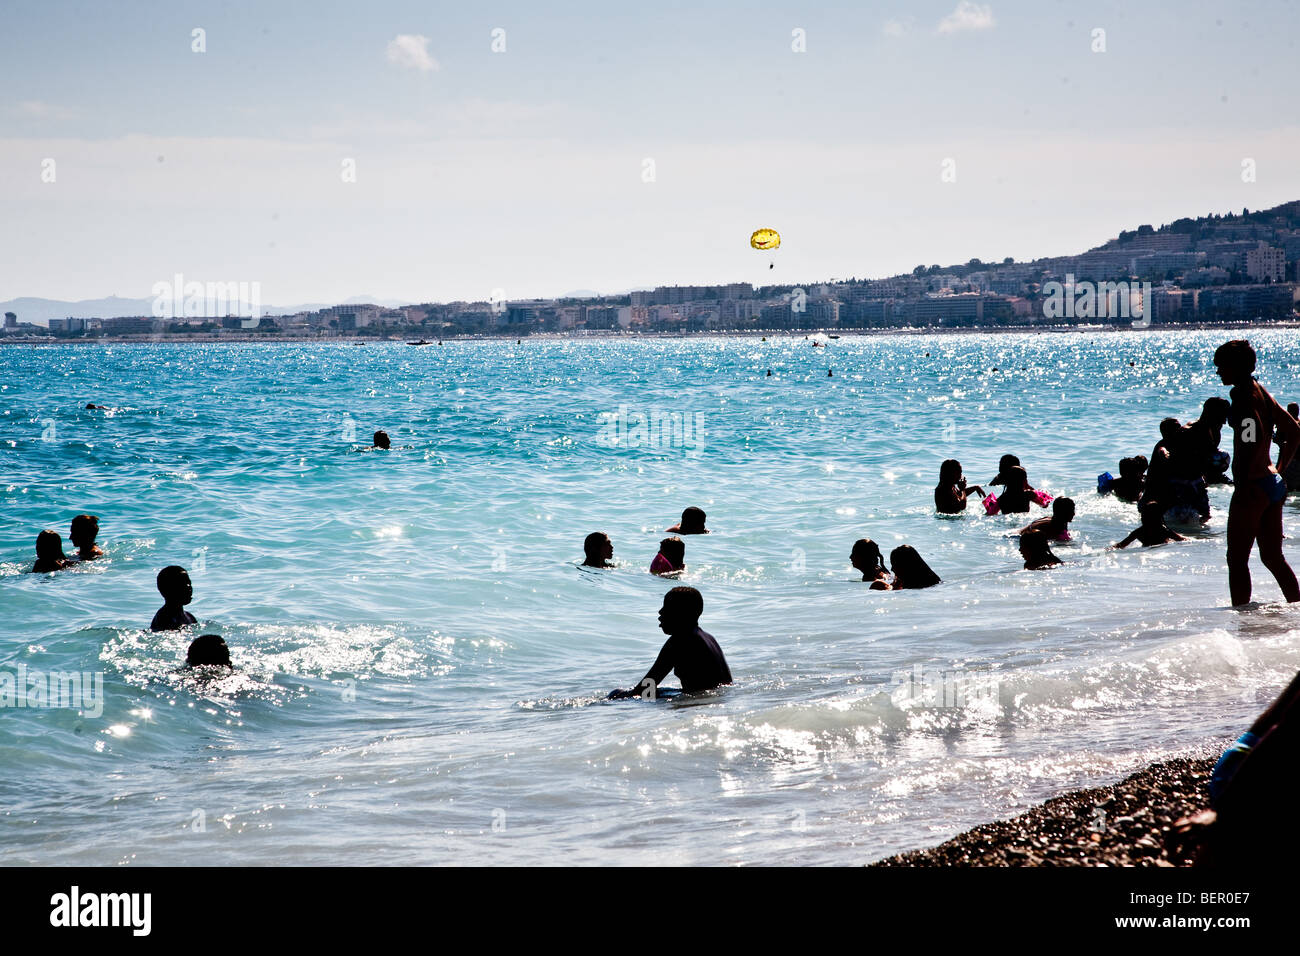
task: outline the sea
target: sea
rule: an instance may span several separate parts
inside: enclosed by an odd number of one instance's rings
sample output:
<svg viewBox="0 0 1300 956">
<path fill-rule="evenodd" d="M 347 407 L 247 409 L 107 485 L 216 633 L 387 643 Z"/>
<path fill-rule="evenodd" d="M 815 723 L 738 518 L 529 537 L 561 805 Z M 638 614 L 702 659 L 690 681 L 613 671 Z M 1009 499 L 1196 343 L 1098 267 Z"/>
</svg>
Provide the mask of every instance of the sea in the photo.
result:
<svg viewBox="0 0 1300 956">
<path fill-rule="evenodd" d="M 1255 604 L 1230 608 L 1224 564 L 1227 487 L 1211 488 L 1212 520 L 1179 544 L 1107 550 L 1139 524 L 1134 506 L 1097 493 L 1097 476 L 1155 445 L 1161 418 L 1195 419 L 1205 398 L 1225 394 L 1210 359 L 1221 340 L 1247 336 L 1260 352 L 1259 380 L 1283 402 L 1300 398 L 1300 339 L 1293 330 L 1185 331 L 1151 330 L 928 335 L 515 339 L 434 343 L 126 344 L 0 347 L 0 863 L 126 865 L 582 864 L 587 865 L 857 865 L 939 842 L 1072 789 L 1112 783 L 1156 760 L 1213 753 L 1240 733 L 1300 668 L 1300 614 L 1255 560 Z M 1034 486 L 1075 500 L 1078 514 L 1056 570 L 1023 572 L 1015 535 L 1025 516 L 936 515 L 932 495 L 942 460 L 958 458 L 971 485 L 988 482 L 1006 452 L 1019 456 Z M 709 695 L 607 702 L 604 697 L 644 676 L 664 641 L 656 613 L 672 585 L 695 586 L 736 683 Z M 848 563 L 858 537 L 915 548 L 943 580 L 925 591 L 871 592 Z M 67 529 L 77 513 L 98 515 L 104 558 L 52 574 L 30 574 L 38 532 Z M 171 564 L 189 569 L 197 627 L 151 634 L 158 570 Z M 677 583 L 647 573 L 660 541 L 687 505 L 705 509 L 711 534 L 686 537 L 686 570 Z M 229 675 L 197 675 L 182 668 L 188 642 L 202 632 L 222 635 L 237 666 Z M 611 536 L 615 568 L 581 568 L 583 539 L 594 530 Z M 1300 559 L 1300 498 L 1290 498 L 1284 520 L 1293 562 Z M 368 449 L 376 429 L 392 437 L 389 451 Z"/>
</svg>

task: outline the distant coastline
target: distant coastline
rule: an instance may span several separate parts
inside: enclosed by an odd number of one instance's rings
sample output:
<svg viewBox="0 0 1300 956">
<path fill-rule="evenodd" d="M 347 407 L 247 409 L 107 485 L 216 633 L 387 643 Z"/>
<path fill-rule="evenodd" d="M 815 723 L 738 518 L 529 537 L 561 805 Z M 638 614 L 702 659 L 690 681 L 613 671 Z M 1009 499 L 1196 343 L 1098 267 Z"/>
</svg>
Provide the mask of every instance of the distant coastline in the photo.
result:
<svg viewBox="0 0 1300 956">
<path fill-rule="evenodd" d="M 1002 326 L 853 328 L 828 327 L 804 329 L 665 331 L 633 331 L 595 330 L 588 332 L 477 333 L 447 336 L 443 340 L 414 345 L 404 336 L 297 336 L 227 333 L 161 333 L 83 338 L 52 338 L 48 336 L 0 337 L 0 346 L 27 346 L 40 347 L 140 344 L 331 344 L 339 345 L 408 344 L 413 348 L 436 348 L 441 344 L 477 341 L 533 340 L 538 341 L 636 340 L 640 339 L 807 338 L 816 335 L 842 338 L 979 334 L 1005 335 L 1042 333 L 1063 334 L 1106 334 L 1130 331 L 1153 333 L 1173 331 L 1220 330 L 1226 332 L 1263 329 L 1300 329 L 1300 320 L 1278 320 L 1269 322 L 1229 321 L 1185 322 L 1165 324 L 1154 323 L 1142 329 L 1128 324 Z"/>
</svg>

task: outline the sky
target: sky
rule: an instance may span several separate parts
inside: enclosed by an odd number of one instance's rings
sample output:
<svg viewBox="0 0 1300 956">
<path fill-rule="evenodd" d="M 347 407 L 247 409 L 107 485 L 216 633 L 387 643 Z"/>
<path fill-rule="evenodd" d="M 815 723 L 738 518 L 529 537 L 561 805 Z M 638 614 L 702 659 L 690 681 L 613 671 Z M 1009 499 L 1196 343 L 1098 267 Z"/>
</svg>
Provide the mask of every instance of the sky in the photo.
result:
<svg viewBox="0 0 1300 956">
<path fill-rule="evenodd" d="M 335 302 L 358 296 L 410 302 L 546 297 L 582 290 L 610 293 L 665 284 L 798 283 L 909 272 L 915 265 L 1071 254 L 1139 225 L 1300 199 L 1300 2 L 912 2 L 904 3 L 565 3 L 297 2 L 78 2 L 6 0 L 0 10 L 0 300 L 28 296 L 73 300 L 115 295 L 144 298 L 158 281 L 259 282 L 262 303 Z M 751 231 L 777 228 L 783 247 L 767 254 L 748 247 Z"/>
</svg>

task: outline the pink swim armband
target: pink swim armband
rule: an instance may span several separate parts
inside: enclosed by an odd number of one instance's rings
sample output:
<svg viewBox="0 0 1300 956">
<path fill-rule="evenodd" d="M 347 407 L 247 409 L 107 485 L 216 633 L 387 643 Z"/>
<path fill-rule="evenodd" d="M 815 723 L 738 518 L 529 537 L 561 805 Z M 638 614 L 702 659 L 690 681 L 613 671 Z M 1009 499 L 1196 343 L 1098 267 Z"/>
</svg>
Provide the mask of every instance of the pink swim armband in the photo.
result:
<svg viewBox="0 0 1300 956">
<path fill-rule="evenodd" d="M 1045 508 L 1049 506 L 1053 500 L 1053 496 L 1040 490 L 1033 490 L 1032 495 L 1033 499 L 1041 506 Z"/>
<path fill-rule="evenodd" d="M 990 494 L 983 499 L 983 504 L 987 515 L 991 516 L 997 514 L 999 510 L 998 500 L 996 495 Z"/>
</svg>

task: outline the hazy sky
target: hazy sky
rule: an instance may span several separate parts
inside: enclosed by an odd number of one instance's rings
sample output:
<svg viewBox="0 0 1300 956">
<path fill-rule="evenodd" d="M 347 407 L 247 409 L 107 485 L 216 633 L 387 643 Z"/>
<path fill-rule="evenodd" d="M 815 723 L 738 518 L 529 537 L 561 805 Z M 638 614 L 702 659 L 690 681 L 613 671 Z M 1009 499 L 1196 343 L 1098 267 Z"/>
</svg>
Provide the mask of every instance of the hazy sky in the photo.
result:
<svg viewBox="0 0 1300 956">
<path fill-rule="evenodd" d="M 0 297 L 147 297 L 158 280 L 258 281 L 263 304 L 335 301 L 358 295 L 412 301 L 486 298 L 498 287 L 512 298 L 679 283 L 776 282 L 887 275 L 923 264 L 1080 252 L 1138 224 L 1300 199 L 1300 3 L 1025 2 L 556 4 L 388 2 L 5 2 L 0 9 Z M 762 225 L 780 230 L 784 246 L 770 255 L 749 249 L 748 234 Z M 206 53 L 192 52 L 194 28 L 205 30 Z M 504 30 L 504 52 L 492 52 L 494 29 Z M 1245 159 L 1254 160 L 1255 182 L 1242 182 Z M 344 182 L 345 160 L 355 161 L 355 182 Z M 956 181 L 941 181 L 947 159 Z"/>
</svg>

